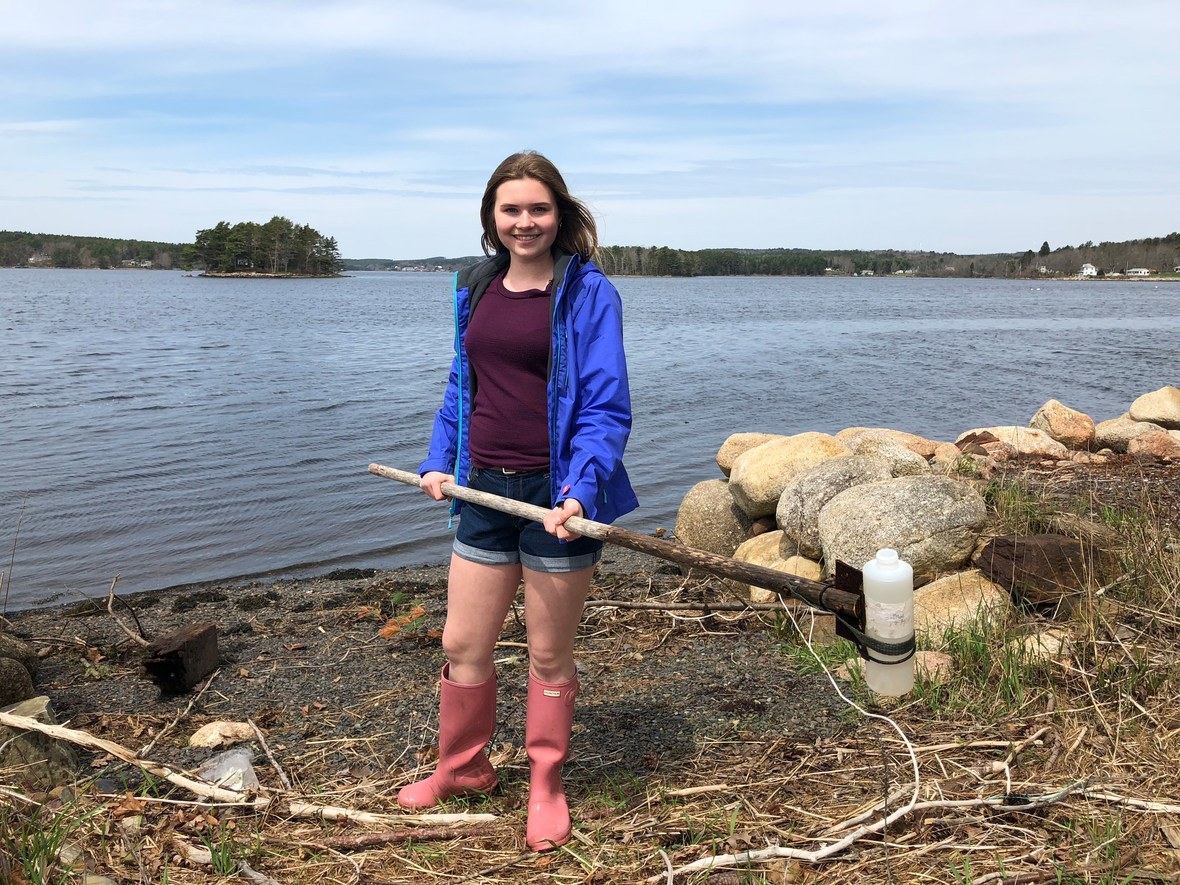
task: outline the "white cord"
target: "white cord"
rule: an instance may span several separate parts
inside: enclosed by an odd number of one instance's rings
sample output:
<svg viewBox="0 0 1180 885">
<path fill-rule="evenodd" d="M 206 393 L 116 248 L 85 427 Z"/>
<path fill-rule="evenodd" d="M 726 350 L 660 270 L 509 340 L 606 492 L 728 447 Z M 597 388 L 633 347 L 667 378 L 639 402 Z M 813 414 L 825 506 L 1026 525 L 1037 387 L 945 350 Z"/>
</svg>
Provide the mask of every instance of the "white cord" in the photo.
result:
<svg viewBox="0 0 1180 885">
<path fill-rule="evenodd" d="M 782 606 L 809 652 L 823 671 L 838 696 L 847 704 L 863 716 L 888 723 L 898 734 L 906 747 L 909 754 L 913 773 L 913 790 L 911 798 L 905 810 L 908 812 L 918 801 L 920 788 L 920 780 L 919 765 L 914 748 L 902 729 L 893 719 L 887 716 L 866 711 L 843 693 L 832 674 L 813 648 L 811 634 L 815 624 L 815 615 L 811 613 L 810 626 L 806 635 L 802 629 L 790 608 L 783 602 Z M 888 809 L 883 810 L 888 814 Z"/>
</svg>

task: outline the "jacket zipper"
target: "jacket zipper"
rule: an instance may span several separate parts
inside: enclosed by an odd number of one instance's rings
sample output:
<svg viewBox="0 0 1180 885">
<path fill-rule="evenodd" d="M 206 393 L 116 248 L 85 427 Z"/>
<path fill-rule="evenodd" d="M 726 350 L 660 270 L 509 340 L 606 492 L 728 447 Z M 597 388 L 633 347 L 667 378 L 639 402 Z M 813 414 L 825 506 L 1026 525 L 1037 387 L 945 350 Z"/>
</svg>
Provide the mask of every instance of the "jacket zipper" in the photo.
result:
<svg viewBox="0 0 1180 885">
<path fill-rule="evenodd" d="M 463 350 L 461 346 L 458 293 L 458 271 L 453 274 L 453 316 L 455 335 L 455 350 L 457 361 L 458 382 L 457 389 L 457 425 L 456 452 L 453 473 L 457 484 L 461 484 L 459 475 L 464 431 L 464 367 Z M 449 508 L 448 531 L 454 527 L 454 520 L 457 509 L 458 499 L 452 498 Z"/>
</svg>

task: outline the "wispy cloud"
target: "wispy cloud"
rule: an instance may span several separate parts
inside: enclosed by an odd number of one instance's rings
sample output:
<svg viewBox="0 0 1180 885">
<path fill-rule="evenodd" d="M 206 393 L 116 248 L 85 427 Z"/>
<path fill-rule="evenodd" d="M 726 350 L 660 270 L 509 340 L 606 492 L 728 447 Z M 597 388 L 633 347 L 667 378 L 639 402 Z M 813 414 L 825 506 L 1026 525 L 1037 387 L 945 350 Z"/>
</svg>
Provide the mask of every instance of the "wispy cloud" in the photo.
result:
<svg viewBox="0 0 1180 885">
<path fill-rule="evenodd" d="M 219 220 L 286 214 L 335 235 L 348 255 L 470 254 L 477 247 L 476 201 L 491 168 L 503 155 L 525 146 L 546 151 L 602 215 L 606 240 L 674 245 L 809 245 L 869 243 L 984 251 L 1025 248 L 1031 240 L 1111 239 L 1167 233 L 1180 200 L 1180 121 L 1172 111 L 1180 81 L 1172 47 L 1180 43 L 1180 19 L 1171 0 L 998 2 L 833 0 L 820 5 L 607 0 L 592 4 L 560 3 L 509 15 L 500 7 L 457 2 L 266 0 L 252 3 L 127 0 L 100 7 L 83 0 L 7 8 L 0 43 L 0 169 L 5 170 L 0 226 L 180 240 Z"/>
</svg>

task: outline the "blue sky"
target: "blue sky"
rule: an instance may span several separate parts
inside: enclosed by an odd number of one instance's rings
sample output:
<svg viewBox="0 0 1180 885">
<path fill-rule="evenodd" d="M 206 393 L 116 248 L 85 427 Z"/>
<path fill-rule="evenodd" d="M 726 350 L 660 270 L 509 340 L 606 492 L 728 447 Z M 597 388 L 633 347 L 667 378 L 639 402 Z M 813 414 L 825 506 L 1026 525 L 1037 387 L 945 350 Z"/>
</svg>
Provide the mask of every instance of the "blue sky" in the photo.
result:
<svg viewBox="0 0 1180 885">
<path fill-rule="evenodd" d="M 985 253 L 1162 235 L 1180 229 L 1180 11 L 1174 0 L 892 0 L 830 0 L 820 3 L 612 0 L 515 5 L 463 2 L 244 0 L 75 2 L 3 0 L 0 40 L 0 228 L 185 242 L 204 226 L 284 215 L 337 238 L 343 256 L 405 258 L 478 253 L 478 200 L 491 169 L 507 154 L 526 147 L 547 153 L 599 217 L 603 243 L 711 247 L 896 248 Z"/>
</svg>

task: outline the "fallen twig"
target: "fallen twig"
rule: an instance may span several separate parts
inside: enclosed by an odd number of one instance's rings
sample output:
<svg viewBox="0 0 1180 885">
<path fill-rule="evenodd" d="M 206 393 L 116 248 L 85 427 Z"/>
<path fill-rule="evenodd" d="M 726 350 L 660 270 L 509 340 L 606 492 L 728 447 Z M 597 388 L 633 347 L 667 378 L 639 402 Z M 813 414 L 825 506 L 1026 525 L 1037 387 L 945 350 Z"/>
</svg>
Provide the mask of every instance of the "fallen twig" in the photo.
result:
<svg viewBox="0 0 1180 885">
<path fill-rule="evenodd" d="M 117 574 L 112 580 L 108 591 L 107 604 L 107 611 L 116 624 L 128 638 L 142 647 L 147 648 L 151 643 L 146 637 L 142 627 L 130 606 L 120 600 L 129 611 L 139 631 L 138 635 L 130 630 L 113 611 L 113 604 L 116 598 L 114 591 L 119 577 Z"/>
<path fill-rule="evenodd" d="M 1016 874 L 1007 874 L 1000 872 L 990 873 L 972 880 L 972 885 L 1030 885 L 1041 882 L 1060 882 L 1064 876 L 1076 875 L 1088 879 L 1111 872 L 1116 872 L 1134 861 L 1139 848 L 1131 848 L 1115 860 L 1094 866 L 1088 865 L 1057 867 L 1051 869 L 1032 871 Z"/>
<path fill-rule="evenodd" d="M 189 713 L 221 671 L 216 669 L 205 681 L 204 685 L 200 689 L 191 699 L 183 711 L 179 710 L 171 722 L 157 733 L 155 737 L 139 751 L 138 756 L 142 757 L 146 755 L 165 734 L 175 727 L 178 722 Z"/>
<path fill-rule="evenodd" d="M 466 882 L 473 882 L 510 868 L 535 856 L 531 851 L 513 858 L 500 864 L 483 869 L 465 878 L 459 880 L 460 885 Z"/>
<path fill-rule="evenodd" d="M 272 754 L 262 732 L 252 719 L 247 718 L 247 722 L 253 730 L 264 753 L 276 772 L 284 789 L 288 791 L 292 790 L 292 784 L 285 773 Z"/>
<path fill-rule="evenodd" d="M 499 819 L 494 815 L 483 813 L 451 813 L 403 814 L 393 815 L 373 813 L 338 807 L 314 805 L 293 801 L 288 804 L 288 812 L 295 817 L 320 819 L 330 821 L 346 821 L 371 825 L 401 824 L 418 822 L 444 825 L 458 823 L 491 823 Z"/>
<path fill-rule="evenodd" d="M 42 723 L 32 718 L 0 712 L 0 723 L 15 728 L 39 732 L 55 738 L 108 753 L 157 777 L 162 777 L 172 783 L 197 795 L 221 802 L 240 804 L 263 808 L 269 801 L 264 799 L 252 799 L 241 793 L 215 786 L 182 774 L 163 764 L 138 758 L 132 751 L 118 744 L 92 735 L 86 732 L 61 726 Z"/>
<path fill-rule="evenodd" d="M 1084 782 L 1078 781 L 1052 793 L 1029 797 L 1017 804 L 1007 804 L 1007 797 L 995 797 L 966 800 L 931 801 L 911 803 L 886 816 L 853 831 L 838 841 L 817 850 L 804 850 L 773 845 L 763 849 L 704 858 L 672 870 L 673 876 L 721 867 L 763 862 L 781 858 L 795 859 L 808 863 L 820 863 L 841 852 L 855 841 L 879 831 L 912 812 L 935 808 L 989 807 L 997 811 L 1007 812 L 1016 811 L 1024 812 L 1055 803 L 1070 795 L 1084 793 Z M 647 883 L 657 883 L 665 876 L 661 874 L 647 878 Z"/>
<path fill-rule="evenodd" d="M 412 840 L 417 841 L 451 838 L 460 835 L 464 838 L 491 835 L 497 831 L 496 827 L 485 825 L 465 828 L 458 830 L 453 826 L 424 827 L 365 833 L 360 835 L 331 837 L 313 842 L 301 843 L 313 848 L 332 850 L 354 850 Z"/>
<path fill-rule="evenodd" d="M 1180 803 L 1174 802 L 1162 803 L 1136 799 L 1119 795 L 1102 790 L 1088 790 L 1083 793 L 1088 798 L 1100 799 L 1117 804 L 1136 808 L 1154 813 L 1171 814 L 1180 814 Z"/>
<path fill-rule="evenodd" d="M 162 763 L 140 759 L 128 749 L 118 744 L 76 729 L 42 723 L 30 717 L 19 716 L 0 711 L 0 724 L 14 728 L 37 732 L 78 745 L 103 751 L 133 765 L 154 776 L 162 778 L 200 797 L 231 805 L 244 806 L 260 811 L 275 805 L 275 798 L 264 794 L 252 795 L 212 784 L 181 773 Z M 373 814 L 350 809 L 290 802 L 285 809 L 291 817 L 307 817 L 328 820 L 348 820 L 361 823 L 378 824 L 396 823 L 401 824 L 418 823 L 441 824 L 468 823 L 489 823 L 497 820 L 496 816 L 488 814 L 451 814 L 391 815 Z"/>
</svg>

